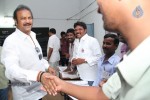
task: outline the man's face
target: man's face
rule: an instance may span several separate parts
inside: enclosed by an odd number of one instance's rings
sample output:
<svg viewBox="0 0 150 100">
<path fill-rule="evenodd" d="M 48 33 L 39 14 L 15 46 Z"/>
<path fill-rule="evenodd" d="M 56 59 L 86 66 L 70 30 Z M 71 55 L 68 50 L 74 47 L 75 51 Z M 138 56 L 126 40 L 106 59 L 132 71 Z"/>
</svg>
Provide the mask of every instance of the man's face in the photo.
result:
<svg viewBox="0 0 150 100">
<path fill-rule="evenodd" d="M 67 38 L 70 43 L 73 43 L 75 39 L 75 35 L 73 33 L 69 32 L 68 34 L 67 32 Z"/>
<path fill-rule="evenodd" d="M 29 12 L 31 11 L 25 10 L 19 10 L 17 13 L 17 17 L 16 24 L 17 28 L 24 33 L 29 34 L 31 30 L 33 22 L 31 13 Z"/>
<path fill-rule="evenodd" d="M 65 36 L 67 35 L 63 34 L 60 36 L 65 39 L 67 37 Z"/>
<path fill-rule="evenodd" d="M 106 55 L 109 54 L 107 55 L 114 53 L 117 48 L 117 47 L 114 43 L 114 39 L 110 37 L 106 38 L 103 40 L 103 46 L 102 44 L 103 50 L 103 51 Z"/>
<path fill-rule="evenodd" d="M 75 27 L 75 33 L 76 37 L 80 39 L 82 37 L 86 34 L 87 30 L 83 28 L 83 27 L 78 25 L 78 26 Z"/>
<path fill-rule="evenodd" d="M 53 35 L 52 34 L 51 32 L 47 33 L 49 34 L 49 37 Z"/>
<path fill-rule="evenodd" d="M 104 29 L 108 31 L 111 31 L 116 32 L 118 27 L 117 22 L 118 24 L 119 16 L 118 18 L 119 15 L 117 11 L 115 6 L 117 6 L 116 1 L 117 0 L 97 0 L 98 6 L 98 13 L 101 13 L 102 15 L 102 19 L 104 22 Z"/>
</svg>

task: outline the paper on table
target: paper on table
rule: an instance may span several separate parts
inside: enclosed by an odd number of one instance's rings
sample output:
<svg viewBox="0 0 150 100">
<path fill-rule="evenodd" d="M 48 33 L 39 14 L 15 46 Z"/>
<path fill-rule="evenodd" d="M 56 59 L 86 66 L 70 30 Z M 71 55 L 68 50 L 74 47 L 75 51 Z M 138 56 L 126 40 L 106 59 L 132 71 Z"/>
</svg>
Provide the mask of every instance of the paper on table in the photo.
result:
<svg viewBox="0 0 150 100">
<path fill-rule="evenodd" d="M 68 67 L 59 67 L 59 71 L 62 72 Z"/>
<path fill-rule="evenodd" d="M 89 86 L 87 81 L 80 80 L 78 81 L 67 81 L 67 82 L 78 85 L 83 86 Z"/>
<path fill-rule="evenodd" d="M 68 74 L 68 72 L 61 72 L 62 78 L 68 78 L 73 79 L 78 78 L 80 77 L 76 74 Z"/>
<path fill-rule="evenodd" d="M 77 72 L 77 74 L 70 74 L 67 72 L 62 72 L 68 67 L 59 67 L 59 71 L 62 77 L 62 78 L 67 79 L 79 79 L 80 78 Z"/>
</svg>

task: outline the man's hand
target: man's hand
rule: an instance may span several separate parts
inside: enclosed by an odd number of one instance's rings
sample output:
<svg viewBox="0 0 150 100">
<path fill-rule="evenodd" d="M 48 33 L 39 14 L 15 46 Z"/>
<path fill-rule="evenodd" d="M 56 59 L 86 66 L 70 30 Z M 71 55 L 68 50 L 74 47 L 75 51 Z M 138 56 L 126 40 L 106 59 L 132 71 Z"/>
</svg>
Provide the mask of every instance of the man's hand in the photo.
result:
<svg viewBox="0 0 150 100">
<path fill-rule="evenodd" d="M 76 74 L 77 72 L 77 70 L 71 68 L 71 71 L 68 71 L 68 74 Z"/>
<path fill-rule="evenodd" d="M 60 79 L 56 76 L 54 76 L 52 75 L 47 78 L 52 81 L 50 82 L 55 84 L 51 84 L 48 88 L 47 86 L 45 87 L 44 85 L 40 88 L 44 91 L 49 91 L 47 92 L 51 95 L 55 95 L 58 93 L 56 92 L 62 91 L 62 87 L 65 82 L 64 81 Z"/>
<path fill-rule="evenodd" d="M 67 72 L 72 70 L 71 69 L 69 65 L 63 72 Z"/>
<path fill-rule="evenodd" d="M 85 59 L 79 58 L 75 59 L 75 57 L 72 61 L 72 63 L 74 66 L 77 65 L 84 63 L 86 63 Z"/>
<path fill-rule="evenodd" d="M 53 75 L 56 75 L 56 73 L 55 69 L 54 69 L 51 67 L 49 67 L 48 70 L 49 73 Z"/>
<path fill-rule="evenodd" d="M 99 85 L 99 87 L 102 87 L 104 83 L 105 84 L 107 81 L 107 79 L 105 79 L 101 81 Z"/>
<path fill-rule="evenodd" d="M 70 55 L 67 53 L 66 52 L 65 57 L 69 59 Z"/>
<path fill-rule="evenodd" d="M 49 73 L 48 73 L 44 72 L 46 73 L 41 74 L 40 79 L 41 82 L 46 91 L 50 94 L 55 95 L 57 94 L 56 84 L 55 84 L 54 80 L 53 80 L 49 77 L 53 76 Z"/>
</svg>

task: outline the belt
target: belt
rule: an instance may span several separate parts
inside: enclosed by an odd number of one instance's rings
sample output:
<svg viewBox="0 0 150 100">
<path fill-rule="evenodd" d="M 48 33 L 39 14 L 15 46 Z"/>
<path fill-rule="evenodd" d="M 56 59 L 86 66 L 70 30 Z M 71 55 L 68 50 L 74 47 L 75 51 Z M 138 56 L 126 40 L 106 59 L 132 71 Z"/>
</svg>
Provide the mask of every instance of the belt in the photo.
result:
<svg viewBox="0 0 150 100">
<path fill-rule="evenodd" d="M 31 83 L 24 82 L 20 82 L 16 81 L 18 82 L 11 82 L 10 85 L 13 86 L 29 86 L 34 83 L 36 82 L 29 82 Z"/>
</svg>

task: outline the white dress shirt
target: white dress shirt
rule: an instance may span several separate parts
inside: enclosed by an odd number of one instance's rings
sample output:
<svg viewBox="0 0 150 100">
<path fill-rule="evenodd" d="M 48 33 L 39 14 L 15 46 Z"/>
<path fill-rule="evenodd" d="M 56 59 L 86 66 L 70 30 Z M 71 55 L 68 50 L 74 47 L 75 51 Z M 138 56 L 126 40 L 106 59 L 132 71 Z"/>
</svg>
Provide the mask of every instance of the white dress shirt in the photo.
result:
<svg viewBox="0 0 150 100">
<path fill-rule="evenodd" d="M 39 57 L 39 53 L 36 52 L 35 47 L 35 46 L 39 48 L 40 50 L 40 54 L 42 54 L 42 51 L 40 46 L 37 40 L 36 41 L 36 37 L 35 33 L 31 32 L 30 31 L 30 36 L 22 32 L 18 29 L 16 29 L 16 31 L 7 37 L 4 43 L 2 51 L 1 60 L 4 65 L 6 68 L 6 69 L 5 73 L 8 79 L 11 80 L 12 84 L 13 98 L 15 100 L 37 100 L 44 96 L 46 93 L 40 90 L 40 83 L 36 82 L 38 73 L 40 71 L 45 71 L 49 66 L 48 62 L 44 59 L 42 58 L 40 61 Z M 30 85 L 26 86 L 20 86 L 22 82 L 26 83 L 30 83 Z M 31 38 L 32 36 L 32 40 Z"/>
<path fill-rule="evenodd" d="M 80 40 L 79 42 L 79 39 L 75 39 L 74 45 L 73 58 L 71 59 L 78 58 L 82 58 L 86 60 L 88 62 L 86 63 L 82 63 L 84 64 L 77 65 L 77 69 L 79 73 L 81 79 L 87 81 L 92 81 L 96 80 L 97 75 L 98 71 L 98 65 L 97 67 L 98 59 L 99 59 L 101 55 L 100 46 L 97 40 L 94 38 L 85 34 Z"/>
<path fill-rule="evenodd" d="M 71 62 L 73 56 L 74 44 L 75 43 L 69 43 L 69 53 L 70 57 L 69 58 L 69 62 Z"/>
<path fill-rule="evenodd" d="M 59 48 L 60 50 L 60 40 L 55 34 L 51 36 L 50 36 L 48 41 L 48 45 L 47 52 L 49 51 L 49 48 L 53 48 L 53 50 L 51 56 L 49 60 L 49 62 L 58 62 L 60 59 Z"/>
</svg>

